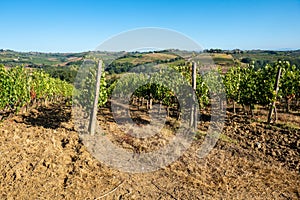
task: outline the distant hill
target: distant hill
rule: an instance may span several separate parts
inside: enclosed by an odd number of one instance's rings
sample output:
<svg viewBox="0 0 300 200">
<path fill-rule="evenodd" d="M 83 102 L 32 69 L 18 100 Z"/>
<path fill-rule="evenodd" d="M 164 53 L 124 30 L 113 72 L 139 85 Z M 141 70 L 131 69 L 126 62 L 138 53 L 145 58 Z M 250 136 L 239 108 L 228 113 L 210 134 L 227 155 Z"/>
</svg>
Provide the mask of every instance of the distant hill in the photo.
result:
<svg viewBox="0 0 300 200">
<path fill-rule="evenodd" d="M 243 53 L 236 54 L 232 54 L 234 58 L 242 62 L 243 63 L 247 63 L 254 62 L 257 67 L 261 67 L 268 63 L 272 63 L 277 61 L 280 60 L 287 60 L 292 64 L 294 64 L 300 67 L 300 50 L 279 51 L 267 50 L 248 50 L 246 51 L 241 52 Z"/>
<path fill-rule="evenodd" d="M 6 66 L 20 66 L 20 65 L 28 67 L 54 66 L 64 66 L 68 64 L 76 63 L 82 59 L 87 53 L 86 52 L 80 53 L 51 53 L 29 52 L 18 52 L 10 50 L 2 50 L 4 49 L 0 50 L 0 64 L 4 64 Z"/>
<path fill-rule="evenodd" d="M 184 59 L 182 57 L 170 52 L 147 52 L 143 53 L 139 52 L 132 52 L 134 53 L 129 53 L 115 60 L 107 66 L 106 71 L 110 72 L 111 73 L 121 73 L 130 71 L 133 68 L 137 66 L 146 64 L 151 63 L 157 64 L 166 63 L 171 63 L 182 60 Z"/>
<path fill-rule="evenodd" d="M 66 67 L 75 66 L 79 67 L 82 63 L 84 57 L 89 56 L 101 59 L 103 59 L 106 67 L 106 71 L 110 73 L 121 73 L 129 71 L 133 67 L 149 63 L 155 63 L 159 64 L 163 63 L 174 64 L 183 64 L 188 59 L 196 55 L 199 55 L 199 52 L 192 52 L 176 50 L 168 50 L 144 52 L 103 52 L 95 51 L 76 53 L 51 53 L 29 52 L 19 52 L 11 50 L 6 50 L 0 49 L 0 64 L 10 67 L 23 65 L 22 66 L 34 68 L 44 68 L 46 69 L 58 67 Z M 261 67 L 268 63 L 275 62 L 280 59 L 289 61 L 293 64 L 300 66 L 300 50 L 277 51 L 271 50 L 242 50 L 236 49 L 232 50 L 211 49 L 203 51 L 204 54 L 201 59 L 204 65 L 206 60 L 213 60 L 213 64 L 221 67 L 224 69 L 236 65 L 246 65 L 250 63 L 254 63 L 256 67 Z"/>
</svg>

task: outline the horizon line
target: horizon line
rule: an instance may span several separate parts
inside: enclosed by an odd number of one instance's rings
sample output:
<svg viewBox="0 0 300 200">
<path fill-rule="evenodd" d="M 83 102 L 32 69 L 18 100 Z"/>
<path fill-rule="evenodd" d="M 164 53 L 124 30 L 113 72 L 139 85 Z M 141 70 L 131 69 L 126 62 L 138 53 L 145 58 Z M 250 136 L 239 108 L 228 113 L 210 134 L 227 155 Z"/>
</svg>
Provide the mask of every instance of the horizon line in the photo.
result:
<svg viewBox="0 0 300 200">
<path fill-rule="evenodd" d="M 54 54 L 58 53 L 59 54 L 67 54 L 78 53 L 97 52 L 111 52 L 109 53 L 126 52 L 128 53 L 137 52 L 143 53 L 148 52 L 156 52 L 177 50 L 178 51 L 195 52 L 197 51 L 178 49 L 167 49 L 155 50 L 155 49 L 147 51 L 127 51 L 123 50 L 117 51 L 108 51 L 102 50 L 104 51 L 93 50 L 73 51 L 55 51 L 57 52 L 52 51 L 48 51 L 28 50 L 16 50 L 12 49 L 0 48 L 0 52 L 5 51 L 11 51 L 21 53 L 37 53 Z M 212 50 L 231 51 L 237 50 L 244 51 L 289 51 L 296 51 L 300 50 L 300 48 L 255 48 L 251 49 L 231 48 L 227 49 L 219 48 L 206 48 L 198 52 L 203 52 L 207 50 Z"/>
</svg>

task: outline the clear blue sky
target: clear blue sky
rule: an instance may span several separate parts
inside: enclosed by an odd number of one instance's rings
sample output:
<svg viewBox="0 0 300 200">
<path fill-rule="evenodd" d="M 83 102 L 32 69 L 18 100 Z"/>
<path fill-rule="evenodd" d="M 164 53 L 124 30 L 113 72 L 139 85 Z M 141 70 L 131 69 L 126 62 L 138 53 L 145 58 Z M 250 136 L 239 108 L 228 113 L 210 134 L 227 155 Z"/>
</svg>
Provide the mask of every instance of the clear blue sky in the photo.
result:
<svg viewBox="0 0 300 200">
<path fill-rule="evenodd" d="M 176 30 L 192 38 L 204 48 L 241 49 L 272 49 L 291 48 L 296 49 L 300 48 L 300 0 L 222 0 L 208 0 L 204 1 L 198 0 L 189 1 L 163 0 L 118 1 L 110 0 L 100 1 L 78 0 L 66 1 L 50 0 L 26 1 L 0 0 L 0 48 L 21 51 L 66 52 L 78 52 L 95 49 L 99 44 L 111 36 L 127 30 L 143 27 L 158 27 Z"/>
</svg>

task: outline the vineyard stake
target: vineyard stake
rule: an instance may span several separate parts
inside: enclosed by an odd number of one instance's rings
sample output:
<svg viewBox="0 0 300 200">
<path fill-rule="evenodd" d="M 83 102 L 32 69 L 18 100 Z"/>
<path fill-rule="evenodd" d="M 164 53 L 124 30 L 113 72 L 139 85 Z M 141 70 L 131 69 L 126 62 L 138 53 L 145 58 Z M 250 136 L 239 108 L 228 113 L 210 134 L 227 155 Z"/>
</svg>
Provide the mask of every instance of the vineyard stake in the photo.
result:
<svg viewBox="0 0 300 200">
<path fill-rule="evenodd" d="M 191 110 L 191 117 L 190 126 L 194 126 L 193 127 L 195 131 L 197 127 L 197 107 L 195 101 L 196 103 L 196 98 L 195 94 L 196 90 L 196 79 L 197 73 L 196 68 L 197 70 L 197 64 L 194 62 L 192 62 L 192 86 L 193 90 L 192 97 L 194 102 L 193 103 Z"/>
<path fill-rule="evenodd" d="M 99 60 L 97 71 L 96 80 L 95 98 L 94 99 L 93 106 L 92 110 L 91 115 L 89 126 L 89 133 L 93 136 L 95 133 L 96 125 L 97 117 L 96 119 L 98 107 L 98 101 L 100 89 L 100 82 L 102 71 L 102 67 L 103 61 L 101 60 Z"/>
<path fill-rule="evenodd" d="M 275 106 L 278 91 L 279 89 L 279 84 L 281 73 L 281 67 L 279 67 L 277 72 L 275 86 L 274 84 L 275 95 L 275 99 L 273 101 L 269 111 L 268 118 L 268 122 L 266 123 L 270 124 L 273 113 L 273 110 L 277 109 L 275 108 L 276 104 Z M 274 121 L 275 123 L 276 121 L 276 117 Z"/>
</svg>

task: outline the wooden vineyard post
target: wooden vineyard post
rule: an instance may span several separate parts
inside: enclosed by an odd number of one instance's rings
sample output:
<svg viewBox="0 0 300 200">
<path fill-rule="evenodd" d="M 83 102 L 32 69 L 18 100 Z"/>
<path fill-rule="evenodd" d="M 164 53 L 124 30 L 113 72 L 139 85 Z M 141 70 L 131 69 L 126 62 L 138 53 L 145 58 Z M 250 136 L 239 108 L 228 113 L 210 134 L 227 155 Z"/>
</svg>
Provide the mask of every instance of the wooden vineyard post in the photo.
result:
<svg viewBox="0 0 300 200">
<path fill-rule="evenodd" d="M 274 86 L 275 94 L 275 98 L 277 97 L 277 95 L 279 88 L 279 82 L 281 74 L 281 69 L 279 66 L 278 71 L 276 77 L 276 81 Z M 273 110 L 276 110 L 275 106 L 276 100 L 277 99 L 274 99 L 271 105 L 268 116 L 268 120 L 267 123 L 270 124 L 273 113 Z M 274 121 L 275 123 L 276 121 L 276 117 Z M 276 112 L 275 115 L 277 115 Z"/>
<path fill-rule="evenodd" d="M 190 126 L 194 126 L 193 127 L 195 131 L 197 127 L 197 108 L 196 103 L 195 103 L 197 99 L 196 98 L 195 91 L 196 93 L 196 82 L 197 70 L 196 72 L 197 66 L 195 62 L 192 62 L 192 84 L 193 92 L 192 97 L 194 102 L 193 103 L 192 108 L 191 106 L 191 111 Z"/>
<path fill-rule="evenodd" d="M 89 128 L 88 130 L 90 134 L 91 135 L 93 136 L 95 134 L 97 117 L 98 106 L 98 102 L 100 89 L 100 82 L 102 71 L 102 67 L 103 61 L 101 60 L 99 60 L 97 71 L 96 80 L 95 98 L 94 99 L 93 106 L 92 110 L 91 115 L 89 126 Z"/>
</svg>

